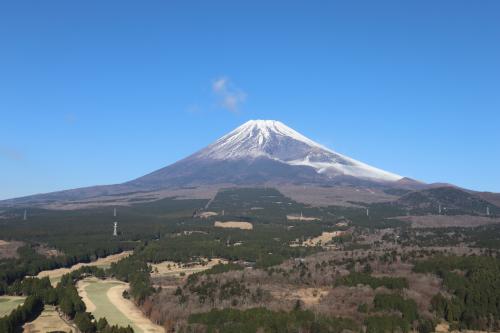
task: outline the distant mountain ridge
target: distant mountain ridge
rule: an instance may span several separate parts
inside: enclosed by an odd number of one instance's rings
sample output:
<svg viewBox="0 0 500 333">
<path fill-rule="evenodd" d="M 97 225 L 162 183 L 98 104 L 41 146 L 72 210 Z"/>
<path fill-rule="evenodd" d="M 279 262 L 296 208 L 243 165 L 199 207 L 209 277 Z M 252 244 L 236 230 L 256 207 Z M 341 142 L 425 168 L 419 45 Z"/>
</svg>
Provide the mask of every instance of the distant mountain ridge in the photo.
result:
<svg viewBox="0 0 500 333">
<path fill-rule="evenodd" d="M 488 213 L 495 214 L 500 212 L 499 208 L 491 202 L 483 199 L 476 193 L 471 193 L 455 187 L 447 186 L 442 187 L 430 188 L 418 191 L 411 192 L 400 197 L 397 201 L 397 203 L 410 209 L 417 210 L 432 210 L 439 213 L 451 212 L 483 215 Z"/>
<path fill-rule="evenodd" d="M 1 201 L 2 206 L 30 204 L 50 204 L 56 202 L 85 200 L 91 198 L 111 197 L 120 195 L 125 196 L 129 193 L 142 193 L 208 186 L 215 187 L 246 186 L 294 186 L 345 187 L 365 189 L 377 189 L 390 193 L 389 189 L 399 189 L 412 190 L 421 189 L 431 186 L 369 165 L 338 153 L 317 143 L 278 121 L 272 120 L 250 120 L 201 150 L 175 163 L 133 180 L 120 184 L 95 186 L 62 191 Z"/>
</svg>

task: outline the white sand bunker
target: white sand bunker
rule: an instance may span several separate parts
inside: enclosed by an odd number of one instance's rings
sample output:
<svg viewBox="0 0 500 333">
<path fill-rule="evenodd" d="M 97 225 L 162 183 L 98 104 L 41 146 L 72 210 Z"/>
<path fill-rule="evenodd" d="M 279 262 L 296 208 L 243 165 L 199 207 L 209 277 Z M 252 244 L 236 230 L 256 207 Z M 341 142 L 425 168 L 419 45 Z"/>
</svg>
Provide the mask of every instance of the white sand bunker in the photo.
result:
<svg viewBox="0 0 500 333">
<path fill-rule="evenodd" d="M 226 228 L 236 228 L 246 230 L 251 230 L 253 229 L 253 225 L 252 224 L 248 222 L 244 222 L 232 221 L 224 222 L 216 221 L 214 224 L 215 227 Z"/>
<path fill-rule="evenodd" d="M 217 212 L 209 211 L 205 212 L 203 212 L 199 214 L 200 219 L 201 218 L 206 218 L 204 219 L 219 215 Z"/>
</svg>

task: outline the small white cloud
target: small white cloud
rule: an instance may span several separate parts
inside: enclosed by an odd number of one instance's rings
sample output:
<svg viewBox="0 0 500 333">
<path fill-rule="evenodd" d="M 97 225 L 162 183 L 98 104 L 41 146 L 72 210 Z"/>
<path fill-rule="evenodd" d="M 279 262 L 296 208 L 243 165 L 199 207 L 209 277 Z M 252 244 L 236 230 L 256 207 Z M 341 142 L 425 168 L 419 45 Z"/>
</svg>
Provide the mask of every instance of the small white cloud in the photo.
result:
<svg viewBox="0 0 500 333">
<path fill-rule="evenodd" d="M 228 78 L 223 77 L 214 81 L 212 87 L 214 92 L 219 93 L 217 92 L 222 92 L 226 89 L 227 79 Z"/>
<path fill-rule="evenodd" d="M 241 105 L 246 99 L 246 94 L 241 90 L 234 86 L 227 77 L 221 77 L 213 81 L 212 90 L 219 100 L 220 105 L 225 109 L 232 112 L 238 112 Z"/>
</svg>

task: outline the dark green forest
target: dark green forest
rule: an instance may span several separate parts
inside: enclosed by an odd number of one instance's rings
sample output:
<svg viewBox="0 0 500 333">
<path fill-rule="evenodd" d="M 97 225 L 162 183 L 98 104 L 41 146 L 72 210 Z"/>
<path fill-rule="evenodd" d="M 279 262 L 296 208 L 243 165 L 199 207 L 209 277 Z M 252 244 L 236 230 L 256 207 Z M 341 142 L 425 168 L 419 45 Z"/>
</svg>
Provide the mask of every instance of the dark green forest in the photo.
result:
<svg viewBox="0 0 500 333">
<path fill-rule="evenodd" d="M 458 329 L 470 329 L 491 331 L 500 329 L 500 259 L 495 257 L 477 256 L 458 257 L 454 256 L 448 257 L 438 256 L 425 261 L 417 262 L 414 268 L 415 272 L 427 272 L 436 274 L 443 279 L 443 284 L 450 293 L 451 297 L 441 294 L 436 294 L 432 301 L 432 308 L 438 316 L 454 324 Z"/>
<path fill-rule="evenodd" d="M 187 263 L 204 258 L 224 258 L 230 262 L 190 276 L 185 286 L 207 304 L 214 303 L 214 298 L 230 300 L 239 297 L 257 297 L 240 281 L 215 282 L 210 277 L 232 271 L 242 271 L 245 267 L 262 268 L 271 276 L 278 271 L 273 267 L 289 259 L 303 258 L 325 250 L 321 247 L 289 246 L 294 242 L 318 236 L 324 231 L 355 230 L 336 239 L 334 244 L 346 252 L 369 251 L 374 244 L 358 243 L 359 235 L 373 233 L 386 228 L 395 230 L 394 234 L 385 235 L 383 241 L 400 246 L 437 246 L 467 244 L 472 248 L 489 249 L 483 256 L 437 257 L 430 253 L 423 261 L 405 254 L 404 259 L 413 261 L 415 272 L 434 274 L 443 280 L 447 293 L 438 293 L 432 298 L 431 311 L 436 317 L 449 321 L 456 329 L 500 330 L 500 262 L 494 255 L 496 249 L 500 249 L 500 227 L 494 225 L 471 228 L 436 228 L 431 231 L 410 228 L 409 224 L 392 218 L 403 215 L 435 213 L 437 205 L 446 203 L 450 207 L 444 214 L 468 213 L 480 216 L 485 208 L 485 202 L 452 190 L 440 190 L 423 193 L 406 193 L 401 200 L 390 203 L 369 204 L 355 203 L 350 207 L 314 207 L 293 201 L 272 188 L 238 189 L 221 190 L 212 201 L 168 198 L 146 203 L 136 203 L 118 208 L 118 217 L 113 217 L 113 208 L 92 208 L 69 211 L 60 210 L 30 209 L 26 222 L 22 217 L 25 208 L 7 209 L 0 220 L 1 240 L 18 240 L 24 243 L 17 251 L 17 257 L 0 259 L 0 294 L 28 296 L 25 304 L 0 320 L 0 332 L 14 332 L 25 322 L 33 319 L 42 311 L 44 304 L 55 305 L 85 333 L 130 333 L 132 328 L 111 327 L 103 318 L 94 318 L 88 313 L 75 288 L 75 283 L 85 276 L 112 277 L 130 283 L 129 297 L 141 306 L 158 291 L 152 285 L 149 263 L 168 261 Z M 320 316 L 303 309 L 299 303 L 294 311 L 271 311 L 263 308 L 241 309 L 221 309 L 190 315 L 189 322 L 192 327 L 204 327 L 210 332 L 254 332 L 258 327 L 267 332 L 294 332 L 300 330 L 311 332 L 340 332 L 344 329 L 359 331 L 359 324 L 347 319 Z M 367 313 L 363 324 L 368 332 L 408 331 L 417 324 L 419 332 L 429 332 L 435 323 L 419 315 L 414 300 L 403 297 L 401 292 L 410 287 L 407 279 L 400 277 L 376 277 L 371 274 L 371 268 L 366 260 L 362 271 L 353 271 L 354 260 L 332 261 L 332 266 L 347 264 L 350 273 L 336 279 L 335 286 L 367 285 L 374 289 L 387 288 L 391 294 L 377 294 L 372 304 L 360 304 L 360 312 Z M 52 287 L 48 279 L 28 278 L 44 271 L 90 261 L 126 250 L 134 250 L 134 254 L 112 265 L 108 270 L 86 267 L 64 276 L 56 288 Z M 246 221 L 253 224 L 253 230 L 226 229 L 213 227 L 214 221 Z M 287 220 L 289 214 L 317 217 L 315 223 Z M 212 210 L 220 215 L 199 219 L 198 213 Z M 39 251 L 40 246 L 56 250 L 55 255 L 48 256 Z M 387 251 L 385 263 L 396 261 L 396 253 Z M 113 221 L 119 222 L 119 236 L 112 236 Z M 349 226 L 337 226 L 338 222 L 347 222 Z M 492 206 L 491 213 L 496 214 L 496 208 Z M 176 297 L 182 299 L 182 289 Z"/>
</svg>

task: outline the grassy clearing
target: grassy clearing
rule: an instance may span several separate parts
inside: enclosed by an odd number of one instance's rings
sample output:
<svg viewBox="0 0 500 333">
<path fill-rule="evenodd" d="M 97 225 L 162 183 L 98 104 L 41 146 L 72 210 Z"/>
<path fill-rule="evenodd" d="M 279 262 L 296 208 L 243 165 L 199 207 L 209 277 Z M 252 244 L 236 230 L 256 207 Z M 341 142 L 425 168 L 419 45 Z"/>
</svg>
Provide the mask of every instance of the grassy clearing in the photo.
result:
<svg viewBox="0 0 500 333">
<path fill-rule="evenodd" d="M 226 228 L 236 228 L 244 230 L 251 230 L 253 229 L 253 225 L 252 224 L 248 222 L 244 222 L 232 221 L 224 222 L 216 221 L 214 224 L 215 227 Z"/>
<path fill-rule="evenodd" d="M 162 328 L 150 322 L 132 302 L 123 298 L 122 294 L 124 290 L 128 289 L 128 284 L 115 280 L 101 280 L 93 278 L 89 278 L 78 282 L 78 291 L 89 311 L 93 314 L 96 319 L 103 317 L 112 325 L 126 326 L 130 325 L 136 333 L 150 333 L 165 332 Z"/>
<path fill-rule="evenodd" d="M 320 236 L 309 239 L 305 241 L 302 245 L 305 246 L 319 246 L 327 244 L 327 243 L 332 241 L 334 237 L 338 237 L 344 234 L 344 232 L 342 231 L 335 231 L 331 232 L 323 232 Z"/>
<path fill-rule="evenodd" d="M 18 306 L 23 304 L 25 297 L 15 296 L 0 296 L 0 318 L 7 315 Z"/>
<path fill-rule="evenodd" d="M 79 292 L 89 311 L 93 314 L 96 319 L 103 317 L 112 325 L 128 326 L 129 325 L 137 332 L 143 332 L 134 325 L 132 321 L 121 312 L 117 308 L 108 297 L 108 291 L 113 287 L 123 284 L 122 282 L 114 281 L 109 281 L 93 279 L 84 279 L 78 286 Z M 86 292 L 84 294 L 80 291 Z"/>
<path fill-rule="evenodd" d="M 54 306 L 45 305 L 44 311 L 34 321 L 27 323 L 23 326 L 23 333 L 56 332 L 76 332 L 75 328 L 71 326 L 63 320 L 60 317 Z"/>
<path fill-rule="evenodd" d="M 130 255 L 133 251 L 125 251 L 120 253 L 108 256 L 104 258 L 100 258 L 95 261 L 88 263 L 80 263 L 73 266 L 69 268 L 62 268 L 51 270 L 44 271 L 40 272 L 36 277 L 41 278 L 48 276 L 51 282 L 54 287 L 59 283 L 63 275 L 69 273 L 78 269 L 84 266 L 95 266 L 101 268 L 110 268 L 111 264 L 120 260 Z"/>
<path fill-rule="evenodd" d="M 291 301 L 301 300 L 306 306 L 312 306 L 317 304 L 321 301 L 322 297 L 326 296 L 331 291 L 327 288 L 300 288 L 296 289 L 290 288 L 282 288 L 278 290 L 272 291 L 271 290 L 271 294 L 275 297 L 279 299 L 285 299 Z"/>
<path fill-rule="evenodd" d="M 170 276 L 179 277 L 183 275 L 188 276 L 191 274 L 197 273 L 211 268 L 218 264 L 225 264 L 229 261 L 219 258 L 214 258 L 210 260 L 204 259 L 198 263 L 179 264 L 171 261 L 167 261 L 156 264 L 151 264 L 153 271 L 151 275 L 153 277 L 166 277 Z"/>
<path fill-rule="evenodd" d="M 17 258 L 20 256 L 17 252 L 18 248 L 22 246 L 25 243 L 18 241 L 10 241 L 0 240 L 0 259 L 13 258 Z"/>
</svg>

